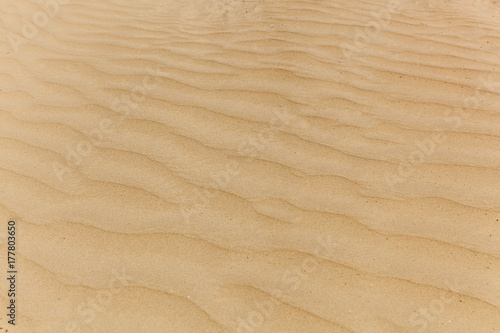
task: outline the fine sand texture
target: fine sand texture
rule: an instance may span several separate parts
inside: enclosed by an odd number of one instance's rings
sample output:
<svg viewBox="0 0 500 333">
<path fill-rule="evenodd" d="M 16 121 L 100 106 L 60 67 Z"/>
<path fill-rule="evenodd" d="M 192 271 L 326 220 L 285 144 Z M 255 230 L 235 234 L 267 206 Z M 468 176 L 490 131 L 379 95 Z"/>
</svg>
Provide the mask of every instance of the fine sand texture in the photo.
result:
<svg viewBox="0 0 500 333">
<path fill-rule="evenodd" d="M 1 0 L 0 15 L 0 333 L 310 333 L 489 333 L 500 332 L 500 1 L 489 0 Z"/>
</svg>

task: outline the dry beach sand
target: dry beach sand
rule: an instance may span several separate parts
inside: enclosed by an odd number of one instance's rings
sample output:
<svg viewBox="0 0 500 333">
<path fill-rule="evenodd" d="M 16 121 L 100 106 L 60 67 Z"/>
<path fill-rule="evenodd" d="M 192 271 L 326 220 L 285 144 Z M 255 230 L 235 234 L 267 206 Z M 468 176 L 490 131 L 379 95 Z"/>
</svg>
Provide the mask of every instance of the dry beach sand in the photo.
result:
<svg viewBox="0 0 500 333">
<path fill-rule="evenodd" d="M 265 332 L 353 332 L 360 333 L 397 332 L 500 333 L 500 2 L 489 0 L 296 0 L 4 0 L 0 5 L 0 198 L 1 290 L 0 333 Z M 8 226 L 15 226 L 15 278 L 8 281 Z M 15 321 L 7 316 L 12 299 L 15 305 Z"/>
</svg>

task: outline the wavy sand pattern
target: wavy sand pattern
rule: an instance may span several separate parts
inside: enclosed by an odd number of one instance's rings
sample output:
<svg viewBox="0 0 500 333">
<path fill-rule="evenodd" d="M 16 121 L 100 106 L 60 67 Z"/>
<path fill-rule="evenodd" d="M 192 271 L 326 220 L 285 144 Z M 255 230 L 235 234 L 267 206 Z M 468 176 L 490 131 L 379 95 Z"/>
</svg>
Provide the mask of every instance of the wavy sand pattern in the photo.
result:
<svg viewBox="0 0 500 333">
<path fill-rule="evenodd" d="M 2 252 L 7 253 L 7 221 L 17 222 L 17 326 L 8 325 L 4 310 L 0 311 L 0 332 L 210 332 L 451 332 L 500 333 L 500 4 L 495 1 L 257 0 L 130 0 L 5 0 L 0 7 L 1 34 L 0 141 L 0 209 Z M 2 308 L 8 305 L 5 257 L 1 260 Z"/>
</svg>

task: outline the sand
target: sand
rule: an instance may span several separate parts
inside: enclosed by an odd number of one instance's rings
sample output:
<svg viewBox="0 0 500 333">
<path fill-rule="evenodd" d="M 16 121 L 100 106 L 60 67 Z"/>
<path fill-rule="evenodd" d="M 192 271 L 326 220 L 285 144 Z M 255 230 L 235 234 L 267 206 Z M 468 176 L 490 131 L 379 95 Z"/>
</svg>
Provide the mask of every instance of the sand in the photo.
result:
<svg viewBox="0 0 500 333">
<path fill-rule="evenodd" d="M 500 332 L 500 5 L 497 1 L 265 0 L 131 0 L 4 0 L 0 6 L 0 205 L 1 291 L 0 332 L 21 333 L 288 332 L 398 332 L 481 333 Z M 14 241 L 15 273 L 8 273 L 8 241 Z M 15 320 L 7 316 L 12 298 L 15 303 Z M 15 226 L 15 236 L 8 235 L 8 226 Z M 12 281 L 16 296 L 9 296 Z"/>
</svg>

